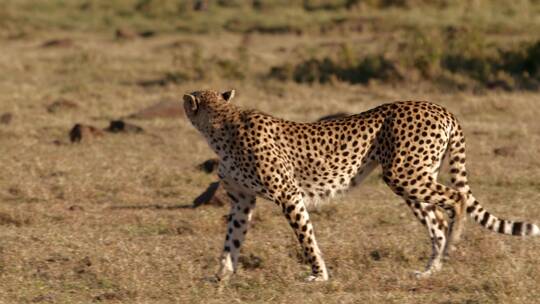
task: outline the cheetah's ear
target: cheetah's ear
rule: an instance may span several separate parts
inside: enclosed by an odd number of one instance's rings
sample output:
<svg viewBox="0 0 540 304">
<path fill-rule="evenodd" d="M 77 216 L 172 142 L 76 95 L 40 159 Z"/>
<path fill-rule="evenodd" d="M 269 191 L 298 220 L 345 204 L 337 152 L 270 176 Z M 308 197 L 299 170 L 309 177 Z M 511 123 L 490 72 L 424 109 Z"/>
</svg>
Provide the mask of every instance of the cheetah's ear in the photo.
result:
<svg viewBox="0 0 540 304">
<path fill-rule="evenodd" d="M 234 98 L 235 94 L 235 90 L 229 90 L 231 91 L 227 91 L 223 93 L 222 92 L 222 97 L 225 101 L 229 102 Z"/>
<path fill-rule="evenodd" d="M 185 94 L 183 97 L 184 102 L 188 104 L 189 104 L 190 108 L 193 112 L 196 112 L 198 108 L 198 102 L 194 95 L 189 94 Z"/>
</svg>

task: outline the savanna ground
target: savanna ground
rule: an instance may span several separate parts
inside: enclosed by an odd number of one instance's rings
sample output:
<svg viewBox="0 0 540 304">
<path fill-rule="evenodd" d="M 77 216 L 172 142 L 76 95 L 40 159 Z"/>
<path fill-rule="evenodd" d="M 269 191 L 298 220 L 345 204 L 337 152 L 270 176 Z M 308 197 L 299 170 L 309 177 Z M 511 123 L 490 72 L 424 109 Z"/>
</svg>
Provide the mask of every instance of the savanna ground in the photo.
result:
<svg viewBox="0 0 540 304">
<path fill-rule="evenodd" d="M 419 281 L 410 277 L 411 271 L 423 268 L 431 251 L 426 232 L 398 197 L 389 191 L 375 172 L 363 185 L 311 212 L 318 239 L 330 271 L 331 281 L 323 283 L 303 283 L 309 271 L 299 258 L 300 249 L 280 210 L 271 203 L 260 200 L 244 248 L 239 272 L 229 283 L 218 286 L 206 279 L 214 274 L 224 239 L 226 207 L 202 206 L 196 209 L 185 208 L 216 177 L 200 172 L 195 165 L 214 156 L 204 141 L 185 119 L 130 120 L 147 130 L 141 134 L 113 134 L 78 144 L 70 144 L 67 133 L 76 122 L 104 128 L 110 121 L 165 99 L 180 99 L 183 93 L 204 88 L 237 90 L 236 103 L 292 120 L 310 121 L 335 112 L 361 112 L 386 101 L 423 98 L 446 106 L 461 119 L 468 142 L 467 152 L 471 186 L 478 199 L 497 216 L 540 222 L 540 83 L 540 2 L 536 1 L 233 1 L 208 1 L 203 10 L 194 10 L 194 1 L 125 0 L 105 1 L 58 1 L 3 0 L 0 9 L 0 112 L 13 114 L 0 127 L 0 301 L 4 303 L 216 303 L 220 302 L 305 303 L 540 303 L 540 241 L 493 234 L 468 221 L 463 241 L 439 274 Z M 69 100 L 73 106 L 49 111 L 47 107 L 58 100 Z M 114 37 L 116 29 L 123 29 L 131 38 Z M 50 40 L 65 40 L 54 46 L 42 46 Z"/>
</svg>

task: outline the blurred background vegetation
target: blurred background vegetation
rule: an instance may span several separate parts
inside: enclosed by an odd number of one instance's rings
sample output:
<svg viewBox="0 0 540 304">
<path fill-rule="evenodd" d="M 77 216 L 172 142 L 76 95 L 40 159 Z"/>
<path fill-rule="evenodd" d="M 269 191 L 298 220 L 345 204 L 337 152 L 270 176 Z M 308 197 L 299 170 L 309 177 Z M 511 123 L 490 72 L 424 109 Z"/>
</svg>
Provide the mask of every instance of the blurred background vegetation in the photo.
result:
<svg viewBox="0 0 540 304">
<path fill-rule="evenodd" d="M 4 0 L 0 10 L 0 35 L 9 39 L 19 39 L 45 31 L 108 32 L 123 29 L 148 37 L 158 34 L 215 35 L 230 33 L 244 36 L 236 48 L 236 54 L 227 59 L 215 54 L 210 55 L 195 43 L 177 53 L 176 68 L 166 73 L 163 82 L 171 83 L 187 80 L 203 80 L 211 74 L 224 79 L 273 79 L 303 83 L 331 83 L 337 81 L 366 84 L 370 82 L 399 83 L 427 82 L 446 90 L 518 89 L 538 90 L 540 81 L 540 0 L 454 0 L 290 0 L 186 0 L 182 1 L 162 0 L 69 0 L 34 1 L 30 0 Z M 290 53 L 283 51 L 283 60 L 271 62 L 261 71 L 263 63 L 250 61 L 249 43 L 251 35 L 277 35 L 320 38 L 333 37 L 332 43 L 296 45 Z M 368 33 L 376 34 L 369 41 L 360 41 L 353 39 Z M 282 50 L 286 50 L 290 42 L 284 38 Z"/>
</svg>

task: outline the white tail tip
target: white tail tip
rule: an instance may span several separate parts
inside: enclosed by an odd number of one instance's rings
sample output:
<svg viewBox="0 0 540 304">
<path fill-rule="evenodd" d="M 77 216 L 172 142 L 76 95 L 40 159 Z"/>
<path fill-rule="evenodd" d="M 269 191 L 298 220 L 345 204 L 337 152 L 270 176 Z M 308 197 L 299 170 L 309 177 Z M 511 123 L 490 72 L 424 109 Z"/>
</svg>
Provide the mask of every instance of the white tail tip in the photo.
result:
<svg viewBox="0 0 540 304">
<path fill-rule="evenodd" d="M 537 225 L 533 224 L 532 227 L 531 235 L 534 236 L 539 236 L 540 234 L 540 230 Z"/>
</svg>

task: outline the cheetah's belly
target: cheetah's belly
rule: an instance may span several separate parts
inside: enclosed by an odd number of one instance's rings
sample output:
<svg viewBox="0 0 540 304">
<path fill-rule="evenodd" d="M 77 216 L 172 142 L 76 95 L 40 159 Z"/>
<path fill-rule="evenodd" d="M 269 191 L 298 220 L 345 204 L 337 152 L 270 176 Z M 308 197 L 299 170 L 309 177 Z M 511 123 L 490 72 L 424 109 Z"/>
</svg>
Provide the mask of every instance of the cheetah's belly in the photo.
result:
<svg viewBox="0 0 540 304">
<path fill-rule="evenodd" d="M 344 164 L 342 163 L 338 164 L 334 163 L 328 159 L 319 159 L 310 161 L 307 166 L 303 168 L 305 170 L 298 170 L 294 173 L 305 199 L 307 205 L 313 205 L 342 193 L 350 187 L 358 173 L 361 169 L 362 165 Z"/>
</svg>

